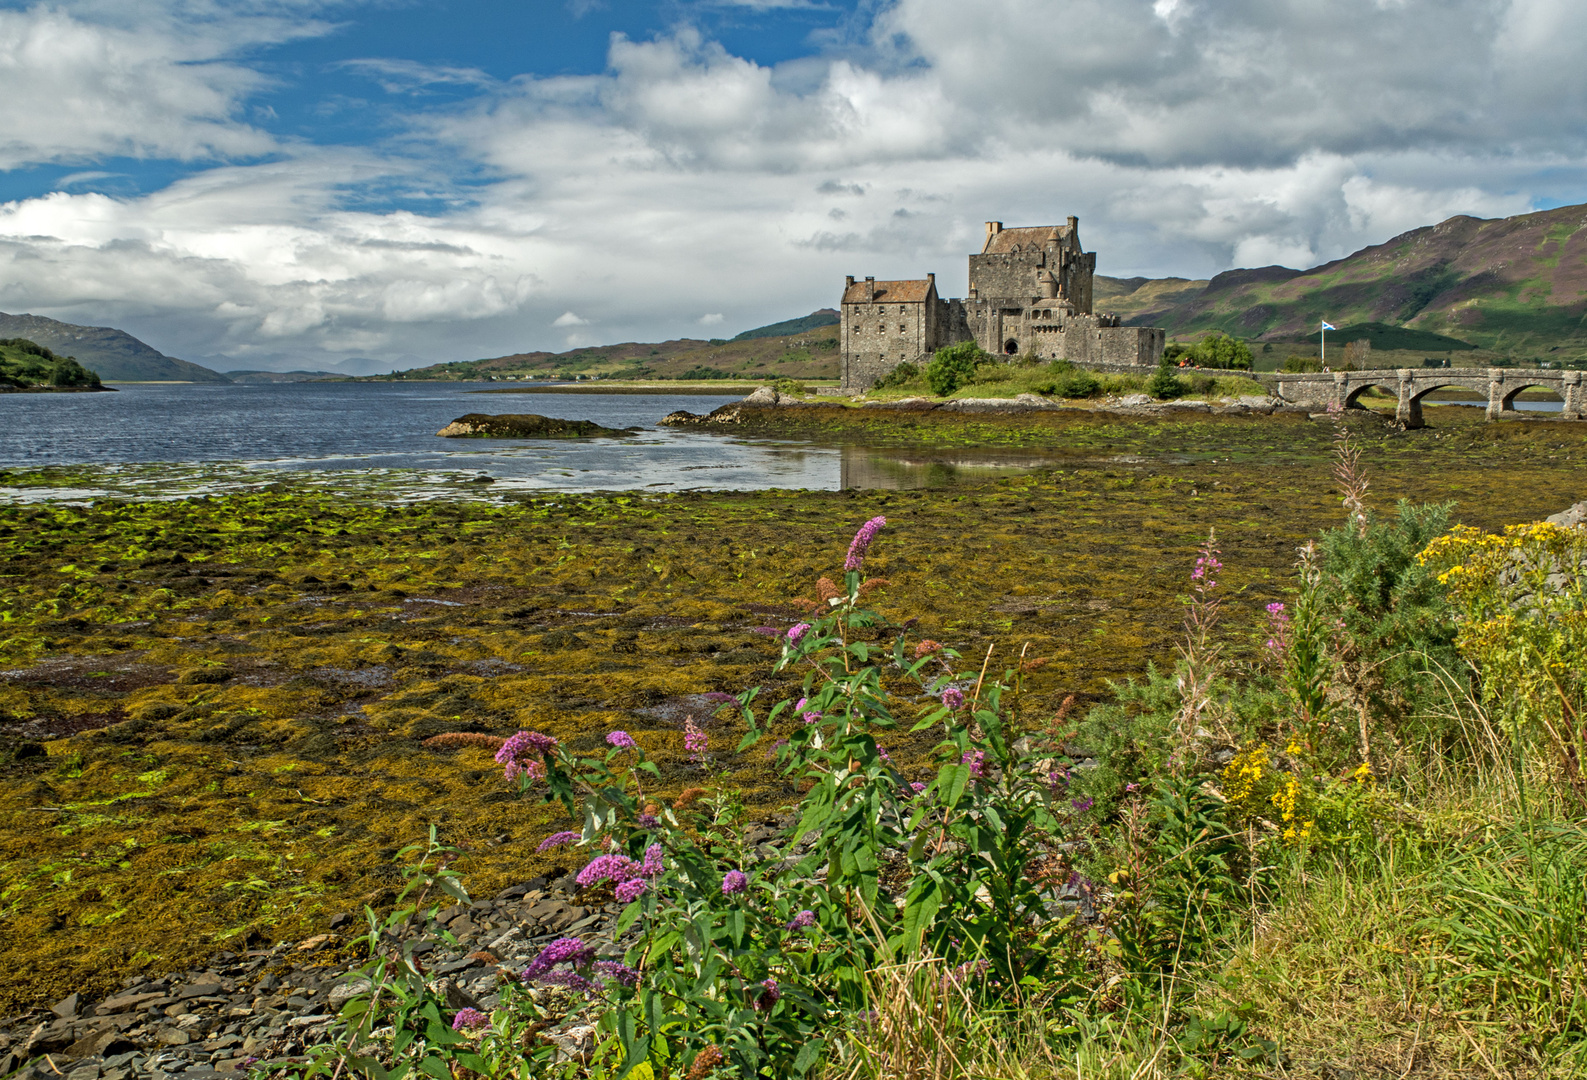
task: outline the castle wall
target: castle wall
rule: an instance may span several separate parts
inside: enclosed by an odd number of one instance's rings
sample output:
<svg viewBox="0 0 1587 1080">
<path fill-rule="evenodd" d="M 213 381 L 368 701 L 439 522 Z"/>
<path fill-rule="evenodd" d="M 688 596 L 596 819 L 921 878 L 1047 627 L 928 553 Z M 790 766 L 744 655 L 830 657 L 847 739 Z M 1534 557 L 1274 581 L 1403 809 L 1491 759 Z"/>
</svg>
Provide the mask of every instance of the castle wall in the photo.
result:
<svg viewBox="0 0 1587 1080">
<path fill-rule="evenodd" d="M 925 364 L 938 348 L 973 339 L 987 353 L 1004 356 L 1029 354 L 1086 365 L 1149 367 L 1157 365 L 1166 343 L 1163 328 L 1121 327 L 1117 316 L 1092 313 L 1095 254 L 1080 250 L 1077 219 L 1070 217 L 1067 226 L 1004 229 L 1000 222 L 989 222 L 984 252 L 969 256 L 970 299 L 941 300 L 936 296 L 933 274 L 923 280 L 883 282 L 848 278 L 841 311 L 842 385 L 853 390 L 869 388 L 904 361 Z"/>
</svg>

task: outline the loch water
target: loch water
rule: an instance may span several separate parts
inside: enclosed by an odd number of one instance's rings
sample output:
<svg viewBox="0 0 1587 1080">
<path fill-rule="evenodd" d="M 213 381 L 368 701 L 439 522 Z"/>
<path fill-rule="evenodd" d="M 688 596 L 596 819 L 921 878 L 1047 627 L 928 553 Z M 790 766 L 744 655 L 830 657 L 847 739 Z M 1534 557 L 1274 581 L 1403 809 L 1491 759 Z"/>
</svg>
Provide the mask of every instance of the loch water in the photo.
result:
<svg viewBox="0 0 1587 1080">
<path fill-rule="evenodd" d="M 674 410 L 707 413 L 741 395 L 554 393 L 482 393 L 482 384 L 305 382 L 281 384 L 121 384 L 114 393 L 0 394 L 0 468 L 31 469 L 53 466 L 183 466 L 167 473 L 187 480 L 168 489 L 173 494 L 258 482 L 273 472 L 340 474 L 379 469 L 391 484 L 420 496 L 454 491 L 459 478 L 491 479 L 493 494 L 514 490 L 611 490 L 915 488 L 937 487 L 1049 465 L 1042 456 L 964 453 L 948 459 L 863 447 L 742 439 L 725 434 L 658 427 L 658 421 Z M 572 440 L 491 440 L 439 438 L 436 431 L 469 412 L 536 413 L 561 419 L 589 419 L 609 428 L 640 428 L 625 437 Z M 163 491 L 159 472 L 143 469 L 143 492 L 156 497 Z M 0 500 L 25 496 L 0 486 Z M 24 497 L 48 497 L 39 489 Z"/>
</svg>

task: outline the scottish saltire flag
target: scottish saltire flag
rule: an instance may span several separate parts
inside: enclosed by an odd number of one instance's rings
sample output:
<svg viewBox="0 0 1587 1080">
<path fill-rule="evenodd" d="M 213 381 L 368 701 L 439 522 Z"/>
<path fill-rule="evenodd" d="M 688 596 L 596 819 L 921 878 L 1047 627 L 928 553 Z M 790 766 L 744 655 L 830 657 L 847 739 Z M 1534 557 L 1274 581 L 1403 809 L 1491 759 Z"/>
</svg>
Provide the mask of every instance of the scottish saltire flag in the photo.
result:
<svg viewBox="0 0 1587 1080">
<path fill-rule="evenodd" d="M 1325 321 L 1321 321 L 1321 329 L 1325 331 L 1328 330 L 1335 330 L 1336 328 L 1331 324 Z"/>
</svg>

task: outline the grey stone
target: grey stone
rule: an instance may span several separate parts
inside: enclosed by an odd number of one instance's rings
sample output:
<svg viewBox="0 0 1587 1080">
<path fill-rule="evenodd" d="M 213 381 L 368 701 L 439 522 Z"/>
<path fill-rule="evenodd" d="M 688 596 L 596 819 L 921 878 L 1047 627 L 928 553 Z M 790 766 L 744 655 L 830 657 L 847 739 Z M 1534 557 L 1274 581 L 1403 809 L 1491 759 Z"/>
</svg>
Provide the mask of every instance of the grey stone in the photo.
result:
<svg viewBox="0 0 1587 1080">
<path fill-rule="evenodd" d="M 358 978 L 354 980 L 340 983 L 331 989 L 327 997 L 328 1004 L 334 1010 L 339 1010 L 346 1002 L 354 997 L 367 993 L 372 989 L 372 983 L 367 979 Z"/>
<path fill-rule="evenodd" d="M 762 386 L 743 399 L 743 404 L 758 407 L 776 406 L 780 400 L 780 396 L 777 391 L 768 386 Z"/>
<path fill-rule="evenodd" d="M 79 1012 L 80 994 L 74 993 L 51 1006 L 51 1011 L 61 1018 L 69 1018 L 77 1016 Z"/>
<path fill-rule="evenodd" d="M 179 1046 L 186 1045 L 192 1041 L 188 1032 L 173 1026 L 159 1028 L 155 1035 L 158 1041 L 167 1046 Z"/>
<path fill-rule="evenodd" d="M 1549 516 L 1546 521 L 1556 525 L 1567 526 L 1579 526 L 1587 523 L 1587 500 L 1575 504 L 1562 512 Z"/>
</svg>

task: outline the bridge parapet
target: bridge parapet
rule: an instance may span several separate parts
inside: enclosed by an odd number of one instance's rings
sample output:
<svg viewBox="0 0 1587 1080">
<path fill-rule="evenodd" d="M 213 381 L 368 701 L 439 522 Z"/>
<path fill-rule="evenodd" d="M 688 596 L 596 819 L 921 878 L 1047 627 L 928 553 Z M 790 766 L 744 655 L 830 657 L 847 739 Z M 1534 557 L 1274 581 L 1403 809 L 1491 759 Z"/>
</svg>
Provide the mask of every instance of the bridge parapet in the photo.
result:
<svg viewBox="0 0 1587 1080">
<path fill-rule="evenodd" d="M 1548 369 L 1490 368 L 1486 369 L 1411 368 L 1362 371 L 1307 373 L 1276 373 L 1265 378 L 1271 380 L 1280 399 L 1317 409 L 1357 407 L 1357 398 L 1370 387 L 1380 387 L 1398 395 L 1396 419 L 1407 428 L 1423 427 L 1422 399 L 1438 389 L 1457 387 L 1487 396 L 1487 416 L 1490 421 L 1515 410 L 1515 399 L 1522 391 L 1535 388 L 1553 391 L 1563 399 L 1561 419 L 1580 420 L 1584 418 L 1583 372 Z"/>
</svg>

